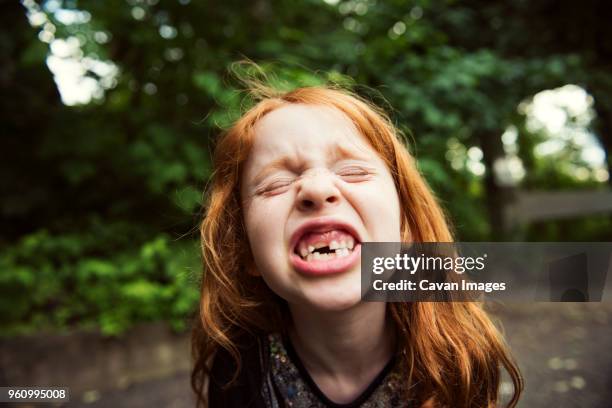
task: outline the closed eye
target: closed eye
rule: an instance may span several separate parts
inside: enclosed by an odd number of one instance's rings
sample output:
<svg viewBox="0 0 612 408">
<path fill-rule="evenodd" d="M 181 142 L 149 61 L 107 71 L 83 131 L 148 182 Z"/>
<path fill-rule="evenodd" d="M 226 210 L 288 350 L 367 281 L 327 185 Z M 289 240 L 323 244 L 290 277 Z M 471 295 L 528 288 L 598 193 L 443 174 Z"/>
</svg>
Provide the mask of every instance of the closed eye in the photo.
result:
<svg viewBox="0 0 612 408">
<path fill-rule="evenodd" d="M 354 181 L 352 182 L 367 180 L 373 174 L 372 170 L 362 167 L 352 166 L 348 166 L 350 167 L 345 167 L 339 170 L 337 174 L 343 178 L 348 181 Z"/>
<path fill-rule="evenodd" d="M 293 183 L 294 179 L 283 179 L 279 180 L 275 180 L 263 186 L 255 192 L 258 195 L 275 195 L 280 194 L 286 191 L 291 184 Z"/>
</svg>

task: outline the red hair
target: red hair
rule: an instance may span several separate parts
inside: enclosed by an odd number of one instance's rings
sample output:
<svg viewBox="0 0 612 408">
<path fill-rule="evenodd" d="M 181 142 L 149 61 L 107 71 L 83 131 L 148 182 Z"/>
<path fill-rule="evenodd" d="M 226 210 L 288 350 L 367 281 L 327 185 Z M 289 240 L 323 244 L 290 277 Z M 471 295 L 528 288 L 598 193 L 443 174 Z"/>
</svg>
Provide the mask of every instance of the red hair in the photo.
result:
<svg viewBox="0 0 612 408">
<path fill-rule="evenodd" d="M 323 105 L 343 112 L 366 138 L 391 170 L 399 196 L 402 213 L 401 233 L 403 241 L 432 242 L 453 242 L 453 236 L 445 215 L 417 168 L 414 160 L 401 140 L 400 134 L 383 111 L 348 91 L 329 87 L 305 87 L 282 93 L 259 87 L 260 101 L 240 118 L 219 140 L 214 153 L 214 169 L 206 214 L 201 224 L 201 246 L 204 263 L 199 318 L 193 330 L 192 347 L 195 363 L 192 375 L 192 386 L 198 398 L 198 406 L 206 405 L 204 389 L 209 372 L 207 363 L 219 348 L 224 348 L 234 356 L 239 370 L 240 360 L 234 340 L 239 332 L 259 333 L 282 332 L 287 321 L 287 306 L 258 278 L 246 272 L 253 262 L 245 230 L 239 193 L 241 172 L 253 142 L 255 124 L 268 113 L 287 104 Z M 398 344 L 404 357 L 403 364 L 407 385 L 418 384 L 410 397 L 421 404 L 460 407 L 492 407 L 497 405 L 501 371 L 503 366 L 514 383 L 514 393 L 507 406 L 514 407 L 523 388 L 522 380 L 517 366 L 512 359 L 501 335 L 479 302 L 415 302 L 388 304 L 388 312 L 398 327 Z"/>
</svg>

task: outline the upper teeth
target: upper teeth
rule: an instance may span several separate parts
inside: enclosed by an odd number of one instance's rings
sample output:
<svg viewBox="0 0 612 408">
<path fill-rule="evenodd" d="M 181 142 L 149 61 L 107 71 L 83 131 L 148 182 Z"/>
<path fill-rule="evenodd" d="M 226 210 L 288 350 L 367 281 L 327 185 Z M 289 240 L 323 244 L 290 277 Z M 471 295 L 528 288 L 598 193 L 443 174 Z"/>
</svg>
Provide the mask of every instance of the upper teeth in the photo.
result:
<svg viewBox="0 0 612 408">
<path fill-rule="evenodd" d="M 309 245 L 307 246 L 302 243 L 299 247 L 299 252 L 302 257 L 306 257 L 310 254 L 313 254 L 316 249 L 322 248 L 328 246 L 332 250 L 343 253 L 348 251 L 341 251 L 345 249 L 350 250 L 354 248 L 355 243 L 354 238 L 350 237 L 341 241 L 333 240 L 329 243 L 323 242 L 318 242 L 313 245 Z"/>
</svg>

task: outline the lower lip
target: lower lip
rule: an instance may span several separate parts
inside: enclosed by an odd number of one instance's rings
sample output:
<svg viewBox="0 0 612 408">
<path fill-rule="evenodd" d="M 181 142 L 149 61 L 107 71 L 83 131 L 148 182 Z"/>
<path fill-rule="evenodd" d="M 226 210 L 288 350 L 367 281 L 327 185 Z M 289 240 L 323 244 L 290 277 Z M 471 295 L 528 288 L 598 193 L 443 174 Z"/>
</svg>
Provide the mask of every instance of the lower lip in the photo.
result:
<svg viewBox="0 0 612 408">
<path fill-rule="evenodd" d="M 361 244 L 356 244 L 352 252 L 347 256 L 339 258 L 335 258 L 330 260 L 312 260 L 309 263 L 293 252 L 290 257 L 290 261 L 293 267 L 299 272 L 303 274 L 316 276 L 336 274 L 344 272 L 355 266 L 360 260 Z"/>
</svg>

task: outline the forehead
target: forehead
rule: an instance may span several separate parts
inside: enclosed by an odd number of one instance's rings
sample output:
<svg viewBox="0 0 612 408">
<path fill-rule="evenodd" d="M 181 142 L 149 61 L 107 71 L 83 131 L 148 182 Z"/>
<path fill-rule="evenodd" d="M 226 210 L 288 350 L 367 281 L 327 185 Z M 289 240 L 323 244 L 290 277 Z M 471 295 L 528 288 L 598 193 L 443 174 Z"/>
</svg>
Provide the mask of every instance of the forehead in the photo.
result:
<svg viewBox="0 0 612 408">
<path fill-rule="evenodd" d="M 350 119 L 342 112 L 336 108 L 319 105 L 288 104 L 269 113 L 260 120 L 255 126 L 255 135 L 251 157 L 260 154 L 272 155 L 277 154 L 300 155 L 304 156 L 310 153 L 321 154 L 322 150 L 333 150 L 337 148 L 359 152 L 370 155 L 373 151 L 365 137 L 360 133 Z"/>
</svg>

